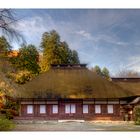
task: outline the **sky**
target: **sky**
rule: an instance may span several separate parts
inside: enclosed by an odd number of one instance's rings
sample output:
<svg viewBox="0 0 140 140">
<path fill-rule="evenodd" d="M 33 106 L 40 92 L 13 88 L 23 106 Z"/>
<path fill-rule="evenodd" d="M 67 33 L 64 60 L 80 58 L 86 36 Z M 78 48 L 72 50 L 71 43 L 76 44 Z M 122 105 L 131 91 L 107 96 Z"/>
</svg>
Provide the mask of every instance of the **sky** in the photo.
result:
<svg viewBox="0 0 140 140">
<path fill-rule="evenodd" d="M 140 10 L 132 9 L 131 10 L 125 9 L 114 9 L 116 10 L 110 9 L 14 9 L 15 14 L 18 20 L 20 19 L 14 28 L 22 33 L 24 37 L 28 44 L 33 44 L 39 47 L 41 40 L 42 35 L 44 32 L 48 32 L 54 29 L 58 32 L 61 37 L 61 40 L 67 42 L 70 48 L 75 50 L 78 52 L 81 63 L 87 63 L 89 67 L 93 67 L 98 64 L 101 68 L 106 67 L 108 68 L 112 76 L 115 76 L 116 73 L 122 70 L 132 70 L 140 72 Z M 14 49 L 18 49 L 21 45 L 13 43 Z"/>
</svg>

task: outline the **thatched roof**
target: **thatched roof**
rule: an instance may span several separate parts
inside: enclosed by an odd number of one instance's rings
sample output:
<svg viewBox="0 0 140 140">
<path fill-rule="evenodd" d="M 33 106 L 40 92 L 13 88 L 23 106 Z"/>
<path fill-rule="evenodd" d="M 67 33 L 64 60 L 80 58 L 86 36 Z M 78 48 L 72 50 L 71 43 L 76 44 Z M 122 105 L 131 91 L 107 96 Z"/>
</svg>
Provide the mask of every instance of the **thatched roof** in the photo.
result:
<svg viewBox="0 0 140 140">
<path fill-rule="evenodd" d="M 125 82 L 120 81 L 119 83 L 119 81 L 114 83 L 118 84 L 117 85 L 121 87 L 125 90 L 127 90 L 131 92 L 132 93 L 134 94 L 132 95 L 139 96 L 140 96 L 140 81 L 133 81 L 135 82 L 131 81 L 133 82 L 129 81 L 131 82 L 127 81 L 126 82 L 124 81 Z"/>
<path fill-rule="evenodd" d="M 24 85 L 20 87 L 18 94 L 16 94 L 16 97 L 27 98 L 118 98 L 132 96 L 134 95 L 126 89 L 125 90 L 116 84 L 112 82 L 100 77 L 86 68 L 82 67 L 83 68 L 76 68 L 68 68 L 64 69 L 62 68 L 58 68 L 52 69 L 45 73 L 41 74 L 31 81 Z"/>
</svg>

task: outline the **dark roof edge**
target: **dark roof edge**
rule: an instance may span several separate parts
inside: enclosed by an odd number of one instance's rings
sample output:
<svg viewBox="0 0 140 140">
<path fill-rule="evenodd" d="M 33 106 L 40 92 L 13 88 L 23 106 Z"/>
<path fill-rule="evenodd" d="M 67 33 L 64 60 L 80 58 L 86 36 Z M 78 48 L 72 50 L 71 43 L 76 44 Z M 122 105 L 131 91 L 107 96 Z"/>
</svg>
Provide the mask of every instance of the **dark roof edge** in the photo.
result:
<svg viewBox="0 0 140 140">
<path fill-rule="evenodd" d="M 140 82 L 140 77 L 111 77 L 111 80 L 114 82 Z"/>
<path fill-rule="evenodd" d="M 51 68 L 86 68 L 87 64 L 51 64 Z"/>
<path fill-rule="evenodd" d="M 111 79 L 140 79 L 140 77 L 111 77 Z"/>
<path fill-rule="evenodd" d="M 23 97 L 24 98 L 20 97 L 12 97 L 14 98 L 10 97 L 11 99 L 20 100 L 33 100 L 35 101 L 40 100 L 44 100 L 42 101 L 47 100 L 47 101 L 62 100 L 87 100 L 91 101 L 92 100 L 97 101 L 106 100 L 110 100 L 108 101 L 113 100 L 122 100 L 130 98 L 136 98 L 140 97 L 140 96 L 135 96 L 137 95 L 133 96 L 129 96 L 123 97 L 118 97 L 114 98 L 116 97 L 112 98 L 114 97 L 110 98 L 100 98 L 102 97 L 98 98 L 35 98 L 31 97 L 33 98 L 29 98 Z"/>
</svg>

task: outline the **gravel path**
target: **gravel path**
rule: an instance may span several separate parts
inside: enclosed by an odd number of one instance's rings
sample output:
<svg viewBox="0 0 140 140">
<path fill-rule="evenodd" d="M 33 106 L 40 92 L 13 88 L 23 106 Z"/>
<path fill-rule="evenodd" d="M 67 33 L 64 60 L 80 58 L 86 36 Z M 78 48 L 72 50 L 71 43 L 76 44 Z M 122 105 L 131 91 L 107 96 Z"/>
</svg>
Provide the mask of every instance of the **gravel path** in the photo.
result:
<svg viewBox="0 0 140 140">
<path fill-rule="evenodd" d="M 49 122 L 39 122 L 21 123 L 17 124 L 14 130 L 12 131 L 140 131 L 140 125 L 135 125 L 132 123 L 115 123 L 107 122 L 109 123 L 101 122 L 69 122 L 61 122 L 61 123 L 56 121 L 53 121 Z"/>
</svg>

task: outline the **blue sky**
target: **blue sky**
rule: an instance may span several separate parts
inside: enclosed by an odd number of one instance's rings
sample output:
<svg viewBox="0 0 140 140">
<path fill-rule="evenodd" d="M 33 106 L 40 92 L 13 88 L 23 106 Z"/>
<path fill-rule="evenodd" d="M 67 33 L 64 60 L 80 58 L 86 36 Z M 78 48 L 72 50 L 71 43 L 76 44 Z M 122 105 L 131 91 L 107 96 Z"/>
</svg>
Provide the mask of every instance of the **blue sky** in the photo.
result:
<svg viewBox="0 0 140 140">
<path fill-rule="evenodd" d="M 17 18 L 23 18 L 16 24 L 16 29 L 20 31 L 24 36 L 27 42 L 35 45 L 39 46 L 41 39 L 42 33 L 55 29 L 60 35 L 62 41 L 66 41 L 71 49 L 77 50 L 80 58 L 81 63 L 87 63 L 90 67 L 92 66 L 99 65 L 101 68 L 105 66 L 109 69 L 112 75 L 113 75 L 119 71 L 125 69 L 129 69 L 134 70 L 140 72 L 140 10 L 125 10 L 101 9 L 74 9 L 42 9 L 43 10 L 37 9 L 21 9 L 19 10 L 14 10 L 16 14 Z M 13 44 L 15 49 L 16 49 L 20 46 Z"/>
</svg>

